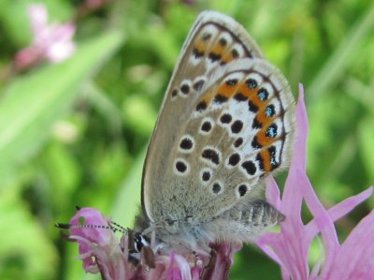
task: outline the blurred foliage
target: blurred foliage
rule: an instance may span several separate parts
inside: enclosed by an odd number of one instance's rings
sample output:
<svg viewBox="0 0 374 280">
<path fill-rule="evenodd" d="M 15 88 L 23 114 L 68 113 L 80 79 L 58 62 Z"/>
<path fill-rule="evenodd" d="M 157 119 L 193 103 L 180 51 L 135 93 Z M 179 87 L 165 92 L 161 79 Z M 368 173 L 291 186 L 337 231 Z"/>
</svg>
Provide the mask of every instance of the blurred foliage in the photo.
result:
<svg viewBox="0 0 374 280">
<path fill-rule="evenodd" d="M 0 279 L 98 279 L 84 275 L 75 245 L 64 242 L 53 225 L 56 221 L 66 222 L 74 212 L 74 205 L 96 207 L 123 225 L 130 227 L 140 204 L 140 187 L 141 171 L 146 148 L 162 98 L 181 46 L 190 27 L 199 12 L 206 9 L 218 10 L 232 16 L 241 22 L 262 48 L 267 58 L 283 71 L 295 93 L 299 81 L 305 85 L 310 124 L 308 172 L 319 196 L 326 205 L 332 205 L 350 195 L 356 194 L 374 182 L 374 3 L 368 0 L 310 1 L 273 0 L 165 1 L 138 0 L 108 1 L 96 9 L 87 10 L 88 0 L 53 0 L 37 1 L 46 5 L 51 20 L 58 22 L 73 20 L 77 28 L 75 39 L 77 51 L 71 58 L 60 64 L 41 64 L 21 73 L 12 71 L 11 65 L 17 51 L 27 46 L 32 39 L 26 10 L 29 0 L 1 0 L 0 5 L 0 229 Z M 236 258 L 232 279 L 280 279 L 279 268 L 256 249 L 247 246 Z M 371 201 L 337 224 L 342 239 L 373 206 Z"/>
</svg>

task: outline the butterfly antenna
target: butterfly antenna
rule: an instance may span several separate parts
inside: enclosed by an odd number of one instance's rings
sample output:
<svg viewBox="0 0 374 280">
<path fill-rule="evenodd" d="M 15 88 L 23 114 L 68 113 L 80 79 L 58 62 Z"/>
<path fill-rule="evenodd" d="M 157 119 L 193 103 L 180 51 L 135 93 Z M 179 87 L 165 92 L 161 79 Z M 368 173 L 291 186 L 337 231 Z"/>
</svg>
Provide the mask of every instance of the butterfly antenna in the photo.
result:
<svg viewBox="0 0 374 280">
<path fill-rule="evenodd" d="M 57 223 L 56 222 L 55 227 L 62 229 L 68 230 L 73 229 L 106 229 L 115 232 L 119 231 L 124 233 L 127 232 L 126 229 L 117 225 L 114 228 L 111 224 L 107 225 L 89 224 L 69 224 L 61 223 Z"/>
<path fill-rule="evenodd" d="M 117 232 L 117 231 L 122 233 L 123 234 L 127 234 L 129 232 L 128 228 L 126 228 L 119 224 L 115 222 L 111 221 L 110 220 L 109 224 L 113 231 L 116 232 Z"/>
<path fill-rule="evenodd" d="M 72 224 L 60 223 L 56 223 L 55 226 L 56 227 L 60 229 L 66 230 L 73 229 L 105 229 L 113 231 L 115 234 L 115 232 L 119 232 L 123 234 L 127 234 L 128 233 L 128 229 L 122 226 L 115 222 L 109 222 L 109 224 L 107 225 L 87 224 Z"/>
</svg>

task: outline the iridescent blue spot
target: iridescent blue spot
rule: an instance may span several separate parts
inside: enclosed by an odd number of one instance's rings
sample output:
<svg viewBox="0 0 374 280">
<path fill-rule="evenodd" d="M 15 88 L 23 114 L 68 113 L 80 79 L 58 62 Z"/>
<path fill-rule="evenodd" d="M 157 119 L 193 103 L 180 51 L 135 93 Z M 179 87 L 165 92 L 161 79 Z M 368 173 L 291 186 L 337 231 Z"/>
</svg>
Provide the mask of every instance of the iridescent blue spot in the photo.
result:
<svg viewBox="0 0 374 280">
<path fill-rule="evenodd" d="M 256 88 L 258 84 L 256 80 L 251 78 L 247 80 L 245 81 L 247 82 L 245 82 L 248 88 L 252 89 Z"/>
<path fill-rule="evenodd" d="M 268 95 L 268 91 L 266 89 L 262 88 L 258 91 L 258 96 L 261 101 L 263 101 L 267 99 L 269 94 Z"/>
<path fill-rule="evenodd" d="M 275 124 L 271 124 L 273 125 L 270 125 L 266 131 L 266 136 L 269 137 L 274 138 L 277 134 L 277 125 Z"/>
<path fill-rule="evenodd" d="M 276 158 L 276 148 L 273 146 L 271 146 L 268 150 L 269 154 L 271 158 L 270 162 L 272 167 L 272 171 L 273 170 L 279 166 L 280 164 L 278 160 Z"/>
<path fill-rule="evenodd" d="M 267 106 L 265 110 L 265 113 L 266 117 L 271 117 L 275 115 L 275 108 L 273 104 L 272 104 L 268 106 Z"/>
<path fill-rule="evenodd" d="M 271 157 L 271 165 L 273 166 L 277 166 L 278 164 L 278 163 L 274 157 Z"/>
</svg>

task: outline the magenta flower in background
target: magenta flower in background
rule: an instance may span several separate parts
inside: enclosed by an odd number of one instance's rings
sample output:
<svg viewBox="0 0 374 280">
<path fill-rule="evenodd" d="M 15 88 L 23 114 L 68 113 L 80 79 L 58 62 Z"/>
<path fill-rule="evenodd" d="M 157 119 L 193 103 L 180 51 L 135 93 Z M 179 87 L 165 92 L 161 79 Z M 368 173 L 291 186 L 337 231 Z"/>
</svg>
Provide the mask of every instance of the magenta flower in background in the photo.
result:
<svg viewBox="0 0 374 280">
<path fill-rule="evenodd" d="M 331 208 L 326 210 L 318 199 L 306 175 L 306 142 L 308 130 L 308 126 L 302 85 L 299 91 L 299 99 L 296 109 L 296 138 L 293 157 L 284 190 L 281 199 L 279 188 L 272 177 L 267 180 L 267 200 L 287 217 L 281 224 L 279 233 L 266 233 L 260 236 L 256 243 L 268 256 L 280 265 L 283 279 L 301 280 L 306 279 L 326 280 L 365 279 L 374 279 L 374 213 L 372 212 L 359 223 L 342 245 L 339 244 L 336 231 L 333 223 L 373 194 L 373 186 L 360 194 L 347 199 Z M 100 212 L 91 208 L 83 208 L 77 212 L 70 222 L 70 233 L 69 238 L 79 243 L 79 252 L 86 272 L 95 273 L 101 273 L 103 279 L 110 280 L 137 279 L 165 279 L 169 280 L 200 279 L 228 279 L 229 270 L 233 263 L 232 256 L 241 248 L 241 244 L 230 244 L 224 243 L 211 245 L 214 250 L 213 256 L 180 255 L 172 251 L 167 255 L 161 255 L 156 252 L 154 258 L 154 268 L 148 267 L 144 250 L 140 256 L 140 261 L 138 265 L 129 260 L 128 235 L 124 233 L 120 242 L 110 228 L 112 224 L 109 220 L 104 218 Z M 308 252 L 312 240 L 317 234 L 321 234 L 326 253 L 325 260 L 320 262 L 310 271 L 308 264 Z M 302 222 L 301 208 L 304 199 L 314 219 L 306 225 Z"/>
<path fill-rule="evenodd" d="M 293 157 L 281 200 L 279 188 L 272 177 L 267 180 L 267 200 L 286 216 L 286 220 L 280 224 L 281 229 L 279 233 L 267 233 L 262 235 L 257 242 L 258 246 L 269 256 L 280 265 L 283 279 L 316 279 L 323 280 L 374 279 L 374 215 L 373 211 L 361 221 L 341 245 L 338 240 L 337 233 L 334 226 L 334 222 L 351 211 L 355 207 L 373 194 L 373 186 L 359 194 L 349 198 L 329 209 L 325 209 L 317 197 L 306 174 L 306 143 L 308 131 L 308 122 L 303 97 L 303 89 L 300 84 L 298 105 L 296 109 L 296 136 Z M 320 233 L 325 249 L 324 261 L 321 261 L 310 270 L 308 264 L 308 254 L 311 242 Z M 306 225 L 302 222 L 301 213 L 303 199 L 314 218 L 314 219 Z"/>
<path fill-rule="evenodd" d="M 16 69 L 20 70 L 24 70 L 45 60 L 54 63 L 60 62 L 66 59 L 72 55 L 75 49 L 75 45 L 72 39 L 75 32 L 75 25 L 72 23 L 56 24 L 58 23 L 48 23 L 48 13 L 45 6 L 41 4 L 33 4 L 28 7 L 28 14 L 33 37 L 31 45 L 19 51 L 16 55 L 14 63 Z"/>
</svg>

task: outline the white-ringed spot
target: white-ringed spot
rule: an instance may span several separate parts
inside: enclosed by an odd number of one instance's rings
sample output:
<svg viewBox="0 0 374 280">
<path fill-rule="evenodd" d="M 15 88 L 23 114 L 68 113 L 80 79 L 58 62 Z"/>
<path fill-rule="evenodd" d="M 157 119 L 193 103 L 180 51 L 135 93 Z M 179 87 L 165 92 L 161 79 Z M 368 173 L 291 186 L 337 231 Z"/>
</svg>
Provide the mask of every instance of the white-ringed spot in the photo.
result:
<svg viewBox="0 0 374 280">
<path fill-rule="evenodd" d="M 209 118 L 204 118 L 201 123 L 200 130 L 201 133 L 205 135 L 209 134 L 212 130 L 214 126 L 214 122 L 213 119 Z"/>
<path fill-rule="evenodd" d="M 213 166 L 218 166 L 220 162 L 221 155 L 219 151 L 213 147 L 209 146 L 206 146 L 202 151 L 201 155 L 202 159 L 209 163 L 215 165 Z"/>
<path fill-rule="evenodd" d="M 183 137 L 182 135 L 180 142 L 179 141 L 179 146 L 178 148 L 179 152 L 184 153 L 189 153 L 193 150 L 195 143 L 194 138 L 192 136 L 188 135 L 184 135 Z"/>
<path fill-rule="evenodd" d="M 221 182 L 217 180 L 212 183 L 210 187 L 211 187 L 211 190 L 214 195 L 218 195 L 222 193 L 224 190 L 224 186 Z"/>
<path fill-rule="evenodd" d="M 204 168 L 200 173 L 200 178 L 202 183 L 205 185 L 209 182 L 212 176 L 213 171 L 209 168 Z"/>
<path fill-rule="evenodd" d="M 236 194 L 237 198 L 240 198 L 244 196 L 249 192 L 250 188 L 246 183 L 242 183 L 238 185 L 236 189 Z"/>
<path fill-rule="evenodd" d="M 187 162 L 183 159 L 179 158 L 175 160 L 174 166 L 174 170 L 177 175 L 184 175 L 188 174 L 189 170 L 189 166 Z"/>
</svg>

